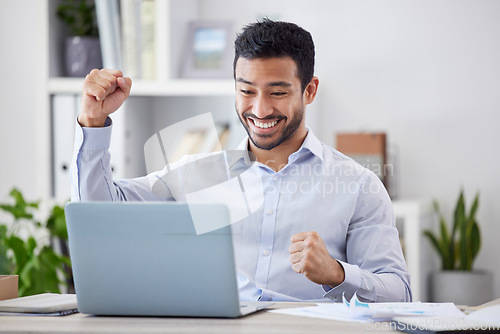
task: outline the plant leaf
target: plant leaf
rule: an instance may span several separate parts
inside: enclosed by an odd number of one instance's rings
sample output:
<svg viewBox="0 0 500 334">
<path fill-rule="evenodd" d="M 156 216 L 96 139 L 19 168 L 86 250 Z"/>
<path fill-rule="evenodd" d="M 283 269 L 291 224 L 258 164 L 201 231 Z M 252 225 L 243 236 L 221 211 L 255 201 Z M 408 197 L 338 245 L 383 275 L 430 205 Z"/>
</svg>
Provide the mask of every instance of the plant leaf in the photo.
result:
<svg viewBox="0 0 500 334">
<path fill-rule="evenodd" d="M 472 225 L 470 238 L 471 252 L 471 259 L 470 266 L 469 270 L 472 270 L 472 265 L 476 257 L 479 252 L 481 244 L 481 238 L 479 226 L 475 220 L 474 220 Z"/>
<path fill-rule="evenodd" d="M 442 269 L 445 270 L 451 269 L 453 268 L 449 268 L 449 261 L 445 260 L 447 259 L 445 252 L 446 254 L 446 248 L 443 249 L 442 245 L 438 240 L 438 238 L 434 235 L 433 231 L 427 230 L 423 231 L 424 235 L 428 237 L 431 243 L 431 244 L 440 256 L 441 257 Z"/>
<path fill-rule="evenodd" d="M 463 190 L 462 190 L 457 201 L 454 213 L 454 220 L 452 234 L 454 237 L 458 230 L 459 231 L 463 223 L 465 215 L 465 208 Z"/>
<path fill-rule="evenodd" d="M 36 277 L 32 278 L 34 272 L 40 267 L 37 257 L 33 254 L 26 263 L 17 274 L 19 275 L 19 289 L 18 294 L 21 296 L 25 295 L 25 292 L 30 290 L 32 286 L 32 282 L 36 282 Z"/>
<path fill-rule="evenodd" d="M 51 236 L 55 236 L 60 238 L 63 240 L 68 240 L 66 222 L 64 208 L 60 206 L 54 206 L 50 215 L 47 221 L 46 227 L 49 229 Z"/>
<path fill-rule="evenodd" d="M 459 198 L 457 202 L 454 214 L 454 229 L 459 231 L 459 237 L 458 241 L 459 245 L 459 262 L 458 266 L 460 270 L 466 270 L 468 259 L 467 242 L 468 244 L 467 229 L 467 223 L 465 209 L 465 202 L 463 193 L 463 189 L 460 193 Z"/>
<path fill-rule="evenodd" d="M 7 227 L 4 225 L 0 225 L 0 275 L 5 275 L 10 274 L 12 269 L 11 262 L 7 256 L 8 250 L 9 249 L 6 243 L 6 239 L 8 238 L 7 233 Z"/>
<path fill-rule="evenodd" d="M 443 263 L 443 269 L 450 270 L 454 269 L 456 261 L 456 253 L 454 239 L 453 235 L 449 233 L 446 221 L 440 210 L 439 204 L 435 199 L 433 202 L 434 209 L 439 218 L 439 221 L 441 237 L 440 241 L 441 255 Z"/>
<path fill-rule="evenodd" d="M 441 215 L 440 221 L 441 243 L 441 247 L 442 251 L 443 261 L 446 262 L 446 268 L 449 269 L 454 267 L 455 263 L 455 259 L 453 243 L 451 243 L 451 237 L 449 234 L 446 222 Z"/>
<path fill-rule="evenodd" d="M 69 28 L 72 35 L 79 36 L 98 36 L 97 20 L 96 18 L 94 1 L 86 0 L 62 0 L 58 6 L 56 11 L 57 15 Z"/>
<path fill-rule="evenodd" d="M 14 255 L 14 259 L 15 267 L 13 273 L 18 275 L 19 273 L 28 261 L 29 257 L 27 251 L 27 247 L 25 247 L 25 242 L 21 239 L 16 236 L 11 235 L 6 241 L 7 247 L 13 251 Z"/>
<path fill-rule="evenodd" d="M 26 219 L 32 219 L 33 217 L 32 212 L 33 208 L 38 208 L 38 202 L 26 202 L 26 201 L 20 191 L 15 188 L 13 188 L 10 193 L 10 196 L 14 199 L 15 203 L 13 205 L 9 204 L 0 204 L 0 209 L 1 209 L 13 215 L 16 221 L 23 218 Z"/>
<path fill-rule="evenodd" d="M 475 220 L 475 216 L 479 205 L 479 192 L 475 197 L 469 213 L 468 220 L 470 221 Z"/>
</svg>

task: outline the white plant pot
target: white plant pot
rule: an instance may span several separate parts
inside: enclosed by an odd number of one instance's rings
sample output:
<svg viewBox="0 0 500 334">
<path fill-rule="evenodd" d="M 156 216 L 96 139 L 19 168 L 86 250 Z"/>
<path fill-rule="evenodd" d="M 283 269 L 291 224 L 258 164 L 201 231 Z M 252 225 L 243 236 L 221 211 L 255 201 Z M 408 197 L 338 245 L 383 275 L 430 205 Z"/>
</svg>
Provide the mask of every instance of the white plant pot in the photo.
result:
<svg viewBox="0 0 500 334">
<path fill-rule="evenodd" d="M 458 305 L 465 305 L 474 306 L 482 304 L 493 299 L 493 277 L 492 273 L 485 271 L 467 271 L 449 270 L 435 273 L 431 275 L 431 297 L 433 302 L 452 302 Z"/>
</svg>

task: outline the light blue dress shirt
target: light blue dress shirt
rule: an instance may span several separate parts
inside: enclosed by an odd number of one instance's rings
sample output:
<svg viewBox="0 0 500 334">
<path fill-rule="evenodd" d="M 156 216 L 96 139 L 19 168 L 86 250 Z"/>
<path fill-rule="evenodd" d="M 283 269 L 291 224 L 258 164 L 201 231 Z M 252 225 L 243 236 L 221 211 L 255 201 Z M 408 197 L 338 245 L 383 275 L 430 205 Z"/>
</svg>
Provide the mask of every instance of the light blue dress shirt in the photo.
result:
<svg viewBox="0 0 500 334">
<path fill-rule="evenodd" d="M 341 301 L 343 292 L 348 299 L 355 293 L 363 301 L 378 302 L 411 301 L 411 292 L 408 273 L 400 244 L 390 199 L 382 183 L 376 175 L 339 152 L 320 142 L 310 129 L 299 151 L 290 155 L 287 165 L 277 173 L 263 164 L 251 161 L 245 156 L 237 157 L 227 162 L 228 170 L 232 176 L 248 171 L 260 178 L 263 198 L 262 205 L 232 225 L 240 300 L 308 301 Z M 109 149 L 112 127 L 110 119 L 104 128 L 82 128 L 77 123 L 74 156 L 70 172 L 73 201 L 148 201 L 185 200 L 185 185 L 179 185 L 179 178 L 170 177 L 172 169 L 166 168 L 143 177 L 125 180 L 112 180 Z M 333 288 L 316 284 L 292 270 L 288 251 L 293 234 L 315 230 L 324 241 L 331 257 L 335 259 L 344 267 L 345 281 Z M 212 173 L 209 166 L 205 166 L 204 173 Z M 189 178 L 194 183 L 198 182 L 195 177 Z"/>
</svg>

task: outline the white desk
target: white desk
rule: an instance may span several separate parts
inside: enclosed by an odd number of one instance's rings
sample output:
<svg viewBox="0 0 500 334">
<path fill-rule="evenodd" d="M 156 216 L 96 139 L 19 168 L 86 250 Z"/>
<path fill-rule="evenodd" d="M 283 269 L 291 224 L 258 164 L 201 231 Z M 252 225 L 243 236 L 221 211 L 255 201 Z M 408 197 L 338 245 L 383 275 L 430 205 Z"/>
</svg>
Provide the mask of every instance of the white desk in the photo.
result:
<svg viewBox="0 0 500 334">
<path fill-rule="evenodd" d="M 281 334 L 287 333 L 300 334 L 316 334 L 337 332 L 354 334 L 368 332 L 369 326 L 362 323 L 345 322 L 285 315 L 262 311 L 245 317 L 236 319 L 175 318 L 145 317 L 98 317 L 79 314 L 57 317 L 29 316 L 0 316 L 0 333 L 7 333 L 180 333 L 187 334 L 216 333 Z M 276 303 L 272 308 L 283 308 L 309 306 L 315 304 L 305 303 Z M 378 328 L 375 333 L 393 333 L 395 332 Z"/>
</svg>

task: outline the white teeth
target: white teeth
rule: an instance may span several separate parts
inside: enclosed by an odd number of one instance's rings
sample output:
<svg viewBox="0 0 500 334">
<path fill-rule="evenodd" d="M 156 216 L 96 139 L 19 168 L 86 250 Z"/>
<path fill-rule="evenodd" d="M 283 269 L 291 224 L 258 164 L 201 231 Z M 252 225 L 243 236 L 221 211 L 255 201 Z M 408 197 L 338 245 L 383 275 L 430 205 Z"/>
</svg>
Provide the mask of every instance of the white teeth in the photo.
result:
<svg viewBox="0 0 500 334">
<path fill-rule="evenodd" d="M 254 120 L 254 124 L 258 127 L 264 129 L 266 129 L 272 127 L 276 125 L 278 121 L 274 121 L 270 123 L 263 123 L 255 121 Z"/>
</svg>

